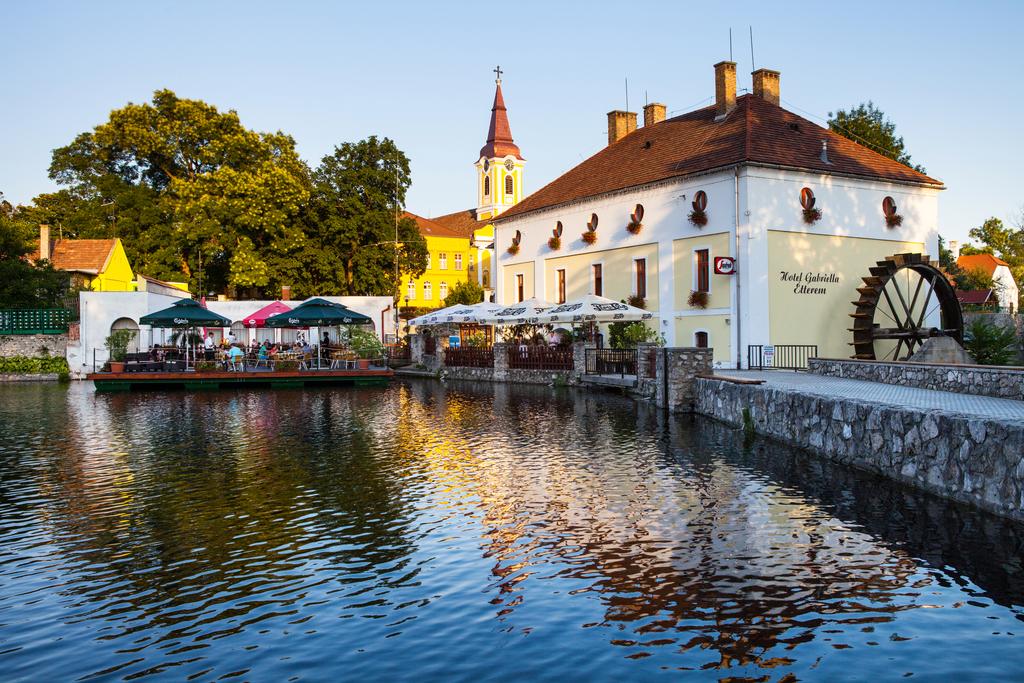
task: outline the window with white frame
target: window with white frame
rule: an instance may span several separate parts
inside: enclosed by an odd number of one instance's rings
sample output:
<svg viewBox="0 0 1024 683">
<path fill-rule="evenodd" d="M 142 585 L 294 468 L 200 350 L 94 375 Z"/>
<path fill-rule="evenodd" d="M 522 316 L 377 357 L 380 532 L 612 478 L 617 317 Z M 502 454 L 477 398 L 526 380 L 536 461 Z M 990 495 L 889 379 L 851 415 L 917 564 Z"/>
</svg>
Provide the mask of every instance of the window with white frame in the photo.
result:
<svg viewBox="0 0 1024 683">
<path fill-rule="evenodd" d="M 431 266 L 431 255 L 429 251 L 426 256 L 426 269 L 430 270 Z"/>
<path fill-rule="evenodd" d="M 446 281 L 442 281 L 439 285 L 439 299 L 443 301 L 447 297 L 448 293 L 448 285 Z"/>
<path fill-rule="evenodd" d="M 423 299 L 428 300 L 432 299 L 432 285 L 430 281 L 425 281 L 423 284 Z"/>
<path fill-rule="evenodd" d="M 457 272 L 462 270 L 463 255 L 458 253 L 454 255 L 454 268 Z"/>
<path fill-rule="evenodd" d="M 414 280 L 409 280 L 407 287 L 407 299 L 416 299 L 416 285 Z"/>
<path fill-rule="evenodd" d="M 438 266 L 440 270 L 447 270 L 447 253 L 439 253 L 438 258 Z"/>
</svg>

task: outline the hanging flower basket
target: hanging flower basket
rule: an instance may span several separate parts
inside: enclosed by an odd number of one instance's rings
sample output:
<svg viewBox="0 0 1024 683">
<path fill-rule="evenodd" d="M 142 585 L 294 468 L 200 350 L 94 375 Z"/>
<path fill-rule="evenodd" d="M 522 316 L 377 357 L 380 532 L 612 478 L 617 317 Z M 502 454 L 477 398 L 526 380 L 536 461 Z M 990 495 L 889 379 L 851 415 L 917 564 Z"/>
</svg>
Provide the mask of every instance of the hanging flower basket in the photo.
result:
<svg viewBox="0 0 1024 683">
<path fill-rule="evenodd" d="M 688 298 L 688 306 L 695 308 L 706 309 L 708 305 L 709 301 L 708 293 L 704 291 L 692 290 Z"/>
<path fill-rule="evenodd" d="M 644 208 L 641 204 L 637 204 L 634 210 L 630 216 L 630 220 L 626 227 L 628 232 L 635 235 L 640 233 L 642 229 L 642 221 L 644 214 Z"/>
<path fill-rule="evenodd" d="M 893 215 L 885 217 L 887 227 L 892 228 L 901 226 L 903 221 L 903 217 L 899 214 L 893 214 Z"/>
<path fill-rule="evenodd" d="M 552 236 L 548 241 L 548 246 L 550 250 L 554 251 L 558 251 L 561 246 L 561 242 L 560 237 Z"/>
<path fill-rule="evenodd" d="M 507 253 L 511 255 L 515 255 L 519 253 L 519 244 L 514 242 L 507 248 Z"/>
<path fill-rule="evenodd" d="M 897 213 L 897 205 L 894 199 L 890 196 L 886 196 L 882 203 L 883 214 L 885 218 L 887 227 L 894 228 L 902 225 L 903 217 Z"/>
<path fill-rule="evenodd" d="M 635 235 L 640 233 L 642 229 L 642 223 L 635 220 L 631 220 L 627 225 L 626 228 L 628 232 Z"/>
<path fill-rule="evenodd" d="M 706 226 L 708 222 L 707 213 L 702 209 L 694 208 L 688 215 L 689 222 L 696 227 L 700 228 Z"/>
<path fill-rule="evenodd" d="M 587 230 L 582 234 L 581 238 L 586 244 L 591 245 L 597 242 L 597 234 L 595 230 Z"/>
<path fill-rule="evenodd" d="M 812 225 L 822 218 L 822 212 L 820 209 L 812 207 L 803 209 L 802 213 L 805 224 Z"/>
</svg>

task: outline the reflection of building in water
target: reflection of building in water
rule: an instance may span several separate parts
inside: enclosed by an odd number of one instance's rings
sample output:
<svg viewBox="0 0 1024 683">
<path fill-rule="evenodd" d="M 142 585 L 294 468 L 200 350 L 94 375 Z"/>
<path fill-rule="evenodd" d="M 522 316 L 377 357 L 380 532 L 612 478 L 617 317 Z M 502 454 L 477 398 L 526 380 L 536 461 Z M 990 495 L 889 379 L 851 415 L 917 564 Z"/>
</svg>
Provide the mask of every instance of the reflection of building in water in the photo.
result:
<svg viewBox="0 0 1024 683">
<path fill-rule="evenodd" d="M 686 651 L 696 648 L 714 650 L 713 667 L 772 666 L 779 662 L 772 649 L 814 639 L 824 624 L 887 622 L 899 607 L 889 603 L 892 595 L 906 587 L 916 568 L 912 557 L 879 544 L 868 535 L 853 530 L 810 501 L 710 453 L 702 457 L 703 444 L 673 442 L 671 449 L 688 455 L 678 463 L 664 457 L 663 445 L 637 443 L 636 426 L 616 428 L 611 411 L 587 410 L 586 399 L 570 406 L 548 402 L 540 412 L 527 403 L 482 416 L 472 396 L 451 390 L 440 396 L 436 391 L 423 403 L 407 393 L 401 408 L 410 417 L 399 426 L 400 441 L 426 445 L 406 457 L 417 461 L 453 507 L 472 504 L 482 526 L 486 555 L 494 560 L 498 614 L 506 618 L 528 599 L 531 576 L 589 582 L 576 592 L 603 596 L 606 622 L 630 623 L 635 640 L 616 632 L 622 643 L 637 646 L 644 642 L 672 643 Z M 512 432 L 528 436 L 517 448 L 490 448 L 488 435 Z M 621 445 L 616 457 L 606 457 L 608 444 Z"/>
</svg>

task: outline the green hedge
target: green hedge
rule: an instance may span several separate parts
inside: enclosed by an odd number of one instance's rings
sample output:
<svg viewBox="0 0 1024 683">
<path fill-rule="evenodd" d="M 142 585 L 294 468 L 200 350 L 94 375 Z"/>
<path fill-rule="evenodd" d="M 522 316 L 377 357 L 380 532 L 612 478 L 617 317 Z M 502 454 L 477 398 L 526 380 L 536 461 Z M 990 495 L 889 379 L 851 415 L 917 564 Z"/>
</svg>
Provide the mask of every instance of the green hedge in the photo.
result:
<svg viewBox="0 0 1024 683">
<path fill-rule="evenodd" d="M 62 357 L 50 357 L 34 358 L 18 356 L 12 357 L 0 357 L 0 374 L 47 374 L 51 373 L 64 374 L 68 373 L 69 369 L 66 359 Z"/>
</svg>

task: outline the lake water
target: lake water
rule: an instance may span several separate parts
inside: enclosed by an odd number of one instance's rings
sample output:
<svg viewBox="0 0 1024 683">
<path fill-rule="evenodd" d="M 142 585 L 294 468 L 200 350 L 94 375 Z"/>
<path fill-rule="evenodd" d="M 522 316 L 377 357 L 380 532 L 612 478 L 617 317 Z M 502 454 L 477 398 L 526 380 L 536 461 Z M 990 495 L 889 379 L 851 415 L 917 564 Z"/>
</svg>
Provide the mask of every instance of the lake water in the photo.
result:
<svg viewBox="0 0 1024 683">
<path fill-rule="evenodd" d="M 0 386 L 0 675 L 5 680 L 617 680 L 675 678 L 685 669 L 694 680 L 1006 680 L 1024 677 L 1024 530 L 1021 526 L 914 492 L 703 419 L 665 418 L 656 410 L 619 397 L 533 387 L 445 385 L 425 381 L 375 389 L 95 394 L 90 384 Z"/>
</svg>

